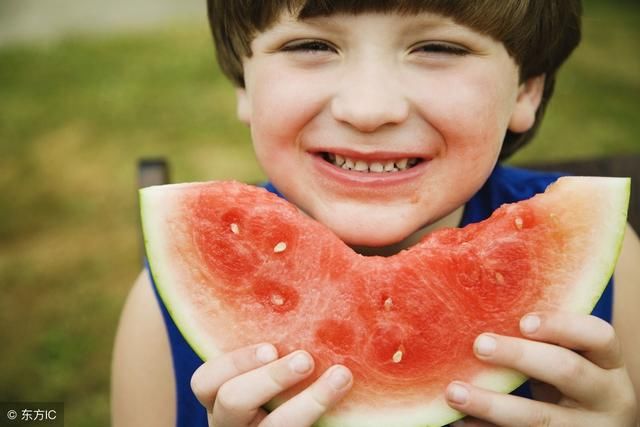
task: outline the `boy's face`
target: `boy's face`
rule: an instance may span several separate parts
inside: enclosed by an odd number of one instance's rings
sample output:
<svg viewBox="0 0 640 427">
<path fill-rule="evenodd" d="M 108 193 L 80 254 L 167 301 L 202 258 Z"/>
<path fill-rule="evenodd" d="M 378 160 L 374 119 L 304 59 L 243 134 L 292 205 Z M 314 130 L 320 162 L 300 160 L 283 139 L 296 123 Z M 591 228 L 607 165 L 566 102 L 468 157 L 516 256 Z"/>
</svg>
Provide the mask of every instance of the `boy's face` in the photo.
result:
<svg viewBox="0 0 640 427">
<path fill-rule="evenodd" d="M 532 126 L 542 84 L 519 84 L 518 68 L 501 43 L 438 15 L 425 13 L 417 15 L 377 14 L 337 15 L 301 21 L 287 15 L 252 41 L 253 56 L 244 62 L 246 88 L 238 91 L 238 115 L 250 126 L 256 154 L 269 179 L 292 202 L 330 228 L 349 244 L 368 246 L 383 246 L 400 241 L 423 226 L 447 215 L 465 203 L 484 183 L 496 163 L 507 128 L 521 133 Z"/>
</svg>

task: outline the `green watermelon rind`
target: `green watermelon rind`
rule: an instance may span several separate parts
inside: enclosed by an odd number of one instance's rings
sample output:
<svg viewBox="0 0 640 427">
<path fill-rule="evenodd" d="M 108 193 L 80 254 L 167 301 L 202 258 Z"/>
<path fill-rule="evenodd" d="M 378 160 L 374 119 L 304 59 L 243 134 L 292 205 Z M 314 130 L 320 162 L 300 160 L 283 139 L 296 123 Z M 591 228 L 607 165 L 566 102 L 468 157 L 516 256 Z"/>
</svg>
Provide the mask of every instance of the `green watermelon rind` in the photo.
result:
<svg viewBox="0 0 640 427">
<path fill-rule="evenodd" d="M 218 350 L 212 353 L 204 350 L 206 346 L 202 346 L 202 340 L 198 339 L 198 332 L 197 328 L 190 328 L 188 320 L 189 316 L 176 311 L 171 303 L 172 300 L 170 294 L 175 287 L 165 283 L 164 277 L 172 276 L 160 264 L 156 264 L 153 260 L 159 260 L 163 258 L 150 242 L 153 228 L 147 218 L 154 218 L 145 213 L 162 209 L 166 211 L 168 207 L 163 204 L 162 206 L 149 206 L 153 204 L 151 193 L 163 186 L 165 192 L 168 187 L 178 192 L 183 188 L 188 188 L 194 185 L 198 185 L 201 183 L 186 183 L 184 184 L 172 184 L 160 186 L 151 186 L 139 190 L 139 198 L 142 221 L 143 237 L 147 259 L 147 263 L 157 291 L 165 306 L 170 316 L 187 342 L 201 360 L 205 361 L 210 357 L 214 357 L 222 353 Z"/>
<path fill-rule="evenodd" d="M 169 313 L 188 343 L 202 360 L 219 355 L 221 351 L 207 341 L 205 336 L 201 337 L 197 327 L 190 327 L 188 311 L 178 311 L 172 306 L 171 301 L 180 299 L 179 295 L 171 295 L 174 288 L 165 279 L 171 276 L 169 269 L 153 261 L 163 259 L 159 245 L 150 243 L 154 238 L 154 229 L 162 229 L 158 224 L 153 224 L 153 218 L 164 218 L 160 215 L 146 215 L 159 209 L 171 211 L 171 206 L 165 205 L 172 199 L 166 195 L 169 186 L 178 193 L 184 188 L 191 188 L 198 183 L 165 185 L 158 193 L 159 197 L 153 198 L 159 187 L 150 187 L 140 190 L 140 202 L 145 246 L 148 254 L 149 266 L 159 294 L 166 306 Z M 600 251 L 603 256 L 594 256 L 594 266 L 590 269 L 584 269 L 582 278 L 576 279 L 587 283 L 580 288 L 592 290 L 591 295 L 576 299 L 581 303 L 567 306 L 566 310 L 581 313 L 590 313 L 595 306 L 614 271 L 617 258 L 622 246 L 626 222 L 627 208 L 630 196 L 630 178 L 601 178 L 608 194 L 609 205 L 606 210 L 616 217 L 601 221 L 603 228 L 598 235 L 607 236 L 608 240 L 601 240 L 600 248 L 608 248 Z M 463 414 L 451 408 L 443 400 L 431 406 L 415 409 L 413 416 L 406 408 L 401 410 L 403 417 L 403 425 L 398 425 L 398 417 L 390 410 L 385 409 L 381 412 L 364 411 L 362 416 L 339 414 L 335 416 L 329 414 L 323 417 L 314 426 L 319 427 L 386 427 L 392 424 L 398 427 L 437 427 L 451 423 L 461 418 Z M 521 374 L 511 370 L 500 368 L 495 371 L 488 371 L 483 377 L 473 381 L 476 385 L 504 393 L 510 393 L 528 379 Z M 274 401 L 264 406 L 267 410 L 272 410 L 280 403 Z M 564 177 L 557 182 L 567 181 L 581 177 Z M 429 423 L 428 419 L 433 420 L 435 411 L 437 421 Z"/>
</svg>

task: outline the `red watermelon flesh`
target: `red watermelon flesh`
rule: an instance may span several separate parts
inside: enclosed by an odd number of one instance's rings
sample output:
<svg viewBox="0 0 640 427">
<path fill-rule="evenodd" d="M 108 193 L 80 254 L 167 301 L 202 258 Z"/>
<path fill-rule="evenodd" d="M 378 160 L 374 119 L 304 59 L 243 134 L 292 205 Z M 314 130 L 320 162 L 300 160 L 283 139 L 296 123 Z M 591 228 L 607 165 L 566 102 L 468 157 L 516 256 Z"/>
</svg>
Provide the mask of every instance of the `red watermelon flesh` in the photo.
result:
<svg viewBox="0 0 640 427">
<path fill-rule="evenodd" d="M 588 313 L 596 303 L 612 273 L 623 236 L 629 193 L 629 179 L 570 177 L 561 179 L 544 193 L 522 202 L 502 206 L 488 220 L 461 228 L 436 231 L 411 248 L 390 257 L 365 257 L 354 252 L 326 227 L 301 213 L 296 207 L 261 188 L 233 182 L 190 183 L 151 187 L 141 191 L 142 217 L 149 263 L 156 285 L 173 318 L 195 351 L 205 360 L 240 347 L 261 342 L 275 343 L 281 355 L 302 348 L 314 355 L 317 376 L 334 363 L 346 364 L 354 373 L 354 387 L 346 399 L 318 422 L 319 426 L 363 427 L 443 425 L 461 417 L 443 401 L 446 384 L 458 378 L 504 393 L 516 388 L 525 378 L 514 372 L 484 364 L 473 357 L 472 341 L 483 331 L 519 336 L 519 319 L 530 311 L 554 309 Z M 287 398 L 286 394 L 269 405 L 273 408 Z"/>
</svg>

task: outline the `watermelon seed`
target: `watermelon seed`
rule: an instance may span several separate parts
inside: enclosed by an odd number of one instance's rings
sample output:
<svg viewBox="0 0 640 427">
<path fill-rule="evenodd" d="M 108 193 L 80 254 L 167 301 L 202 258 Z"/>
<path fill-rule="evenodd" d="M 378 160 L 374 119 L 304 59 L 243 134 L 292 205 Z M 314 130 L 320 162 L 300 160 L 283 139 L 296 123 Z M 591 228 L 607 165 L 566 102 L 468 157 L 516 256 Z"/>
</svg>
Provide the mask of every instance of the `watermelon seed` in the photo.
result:
<svg viewBox="0 0 640 427">
<path fill-rule="evenodd" d="M 399 349 L 393 354 L 392 359 L 393 363 L 400 363 L 403 357 L 403 353 L 402 349 Z"/>
<path fill-rule="evenodd" d="M 505 283 L 504 277 L 501 273 L 497 272 L 496 271 L 495 278 L 498 285 L 504 285 Z"/>
<path fill-rule="evenodd" d="M 393 304 L 392 298 L 390 297 L 388 297 L 384 302 L 384 307 L 385 311 L 391 311 Z"/>
<path fill-rule="evenodd" d="M 522 230 L 523 228 L 523 219 L 519 217 L 516 217 L 515 220 L 515 225 L 518 230 Z"/>
<path fill-rule="evenodd" d="M 271 297 L 271 302 L 275 305 L 280 306 L 284 305 L 284 303 L 285 301 L 283 296 L 278 294 L 272 294 Z"/>
<path fill-rule="evenodd" d="M 236 223 L 232 223 L 230 226 L 232 233 L 238 235 L 239 233 L 239 228 L 237 224 Z"/>
<path fill-rule="evenodd" d="M 279 253 L 283 252 L 287 248 L 287 244 L 284 242 L 280 242 L 275 245 L 274 250 L 273 248 L 274 253 Z"/>
</svg>

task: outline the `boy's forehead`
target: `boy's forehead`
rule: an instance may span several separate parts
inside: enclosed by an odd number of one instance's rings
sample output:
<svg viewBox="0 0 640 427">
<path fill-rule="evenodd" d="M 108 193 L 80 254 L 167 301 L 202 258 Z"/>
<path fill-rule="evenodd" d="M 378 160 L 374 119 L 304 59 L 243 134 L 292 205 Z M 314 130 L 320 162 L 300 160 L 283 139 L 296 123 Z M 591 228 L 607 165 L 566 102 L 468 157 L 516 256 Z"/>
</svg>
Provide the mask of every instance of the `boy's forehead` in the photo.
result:
<svg viewBox="0 0 640 427">
<path fill-rule="evenodd" d="M 328 17 L 343 14 L 355 15 L 366 13 L 394 13 L 407 16 L 425 13 L 429 13 L 450 18 L 455 22 L 473 29 L 477 32 L 491 35 L 498 39 L 502 38 L 503 33 L 511 31 L 526 21 L 525 16 L 530 0 L 335 0 L 331 1 L 321 0 L 266 0 L 256 3 L 251 14 L 255 16 L 261 16 L 262 25 L 257 26 L 258 31 L 263 31 L 274 24 L 283 16 L 291 17 L 305 22 L 313 18 Z"/>
<path fill-rule="evenodd" d="M 500 12 L 496 11 L 482 16 L 478 16 L 478 8 L 456 6 L 442 7 L 443 1 L 400 1 L 388 2 L 364 1 L 356 2 L 352 1 L 332 2 L 333 6 L 329 7 L 324 2 L 310 1 L 299 1 L 292 4 L 283 4 L 273 18 L 261 31 L 265 31 L 278 24 L 291 25 L 302 22 L 308 24 L 337 25 L 340 17 L 372 14 L 391 15 L 398 15 L 410 20 L 415 27 L 420 28 L 447 25 L 454 26 L 455 24 L 466 27 L 478 33 L 486 35 L 492 35 L 487 25 L 491 26 L 500 21 L 495 14 Z M 461 2 L 449 0 L 454 4 L 469 4 L 469 2 Z M 326 7 L 320 7 L 316 4 L 321 3 Z"/>
<path fill-rule="evenodd" d="M 441 14 L 430 12 L 418 12 L 411 14 L 402 14 L 395 12 L 364 12 L 352 13 L 336 12 L 331 14 L 311 17 L 303 17 L 298 14 L 287 11 L 283 11 L 274 24 L 285 27 L 295 27 L 300 24 L 315 26 L 321 26 L 325 28 L 343 29 L 353 23 L 352 19 L 365 16 L 374 17 L 381 17 L 398 16 L 404 27 L 410 30 L 420 31 L 420 29 L 434 27 L 455 27 L 460 25 L 455 22 L 453 18 Z"/>
<path fill-rule="evenodd" d="M 277 20 L 264 31 L 285 31 L 289 29 L 296 29 L 302 25 L 321 28 L 325 30 L 340 32 L 350 29 L 353 24 L 353 18 L 364 17 L 370 19 L 394 17 L 399 19 L 392 21 L 384 19 L 379 19 L 381 33 L 387 29 L 397 30 L 406 33 L 419 33 L 423 30 L 430 29 L 460 31 L 461 27 L 466 31 L 473 33 L 479 36 L 484 35 L 463 24 L 456 22 L 454 18 L 436 12 L 424 11 L 410 13 L 393 11 L 389 12 L 377 12 L 365 11 L 354 13 L 338 12 L 317 16 L 305 17 L 295 12 L 284 9 Z M 392 22 L 392 27 L 385 27 L 385 23 Z"/>
</svg>

